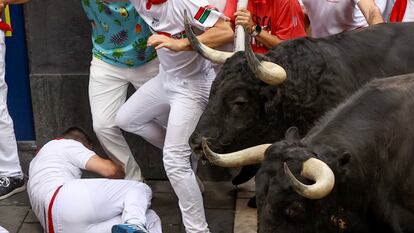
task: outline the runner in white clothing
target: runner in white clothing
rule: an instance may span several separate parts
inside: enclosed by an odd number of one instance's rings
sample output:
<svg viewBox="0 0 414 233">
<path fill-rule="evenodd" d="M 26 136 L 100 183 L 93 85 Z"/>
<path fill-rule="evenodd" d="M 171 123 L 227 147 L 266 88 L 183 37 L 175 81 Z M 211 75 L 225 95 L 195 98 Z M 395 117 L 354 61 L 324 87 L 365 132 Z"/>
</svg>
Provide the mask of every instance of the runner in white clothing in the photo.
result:
<svg viewBox="0 0 414 233">
<path fill-rule="evenodd" d="M 19 160 L 16 138 L 14 133 L 13 122 L 9 114 L 7 104 L 7 85 L 5 79 L 5 57 L 6 53 L 5 32 L 12 30 L 11 26 L 1 20 L 1 16 L 0 19 L 0 200 L 5 199 L 15 194 L 25 190 L 25 182 Z M 28 2 L 28 0 L 0 0 L 0 16 L 3 15 L 5 7 L 9 4 L 18 4 Z"/>
<path fill-rule="evenodd" d="M 309 18 L 313 37 L 322 37 L 336 34 L 341 32 L 384 22 L 381 13 L 374 0 L 302 0 L 305 12 Z M 364 17 L 361 16 L 361 12 Z"/>
<path fill-rule="evenodd" d="M 124 178 L 124 169 L 109 160 L 102 159 L 90 150 L 91 142 L 88 136 L 80 129 L 76 127 L 72 127 L 63 134 L 61 139 L 53 140 L 44 145 L 30 164 L 29 172 L 28 193 L 33 210 L 44 228 L 50 233 L 110 233 L 112 228 L 113 233 L 131 232 L 136 233 L 161 233 L 161 226 L 159 218 L 154 211 L 148 209 L 150 205 L 152 194 L 151 190 L 146 184 L 135 181 L 107 179 L 81 179 L 81 169 L 85 169 L 109 178 Z"/>
<path fill-rule="evenodd" d="M 165 170 L 174 190 L 178 197 L 184 225 L 187 233 L 206 233 L 210 232 L 206 221 L 201 193 L 190 165 L 191 149 L 188 140 L 196 125 L 208 101 L 211 84 L 216 76 L 211 63 L 192 50 L 189 42 L 186 38 L 184 24 L 184 12 L 186 11 L 191 20 L 191 24 L 205 32 L 198 36 L 199 40 L 208 46 L 214 48 L 221 45 L 232 42 L 234 34 L 229 24 L 222 19 L 222 14 L 212 9 L 206 0 L 131 0 L 140 15 L 152 29 L 155 33 L 148 40 L 148 45 L 156 47 L 160 65 L 160 73 L 154 78 L 146 83 L 122 106 L 117 115 L 117 123 L 123 129 L 141 136 L 154 145 L 163 149 L 163 159 Z M 164 114 L 169 114 L 167 129 L 161 127 L 153 119 Z"/>
</svg>

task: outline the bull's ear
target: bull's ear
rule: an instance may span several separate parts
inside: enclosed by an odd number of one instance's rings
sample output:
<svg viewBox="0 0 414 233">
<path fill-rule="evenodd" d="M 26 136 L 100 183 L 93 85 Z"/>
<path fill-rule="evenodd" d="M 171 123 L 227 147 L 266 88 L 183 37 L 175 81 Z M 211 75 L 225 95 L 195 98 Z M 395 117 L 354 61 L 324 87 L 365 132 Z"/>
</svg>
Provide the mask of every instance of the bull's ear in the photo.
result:
<svg viewBox="0 0 414 233">
<path fill-rule="evenodd" d="M 293 126 L 294 127 L 290 127 L 285 133 L 285 136 L 286 140 L 291 141 L 295 141 L 300 140 L 300 138 L 299 129 L 297 127 Z"/>
</svg>

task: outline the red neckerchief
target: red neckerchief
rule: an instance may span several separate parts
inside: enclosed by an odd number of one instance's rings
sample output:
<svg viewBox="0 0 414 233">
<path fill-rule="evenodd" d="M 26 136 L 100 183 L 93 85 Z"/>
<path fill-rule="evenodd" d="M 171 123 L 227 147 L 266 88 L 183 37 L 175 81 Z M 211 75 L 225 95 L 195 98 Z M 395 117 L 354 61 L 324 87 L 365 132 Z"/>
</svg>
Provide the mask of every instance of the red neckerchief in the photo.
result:
<svg viewBox="0 0 414 233">
<path fill-rule="evenodd" d="M 390 18 L 390 22 L 402 22 L 406 10 L 407 4 L 407 0 L 396 0 L 396 1 L 393 7 Z"/>
<path fill-rule="evenodd" d="M 10 25 L 2 21 L 0 23 L 0 30 L 5 31 L 3 32 L 12 31 L 12 29 Z"/>
<path fill-rule="evenodd" d="M 267 3 L 266 0 L 254 0 L 254 3 L 257 4 L 266 4 Z"/>
<path fill-rule="evenodd" d="M 148 0 L 146 5 L 146 9 L 149 10 L 152 6 L 153 5 L 157 5 L 165 3 L 167 0 Z"/>
</svg>

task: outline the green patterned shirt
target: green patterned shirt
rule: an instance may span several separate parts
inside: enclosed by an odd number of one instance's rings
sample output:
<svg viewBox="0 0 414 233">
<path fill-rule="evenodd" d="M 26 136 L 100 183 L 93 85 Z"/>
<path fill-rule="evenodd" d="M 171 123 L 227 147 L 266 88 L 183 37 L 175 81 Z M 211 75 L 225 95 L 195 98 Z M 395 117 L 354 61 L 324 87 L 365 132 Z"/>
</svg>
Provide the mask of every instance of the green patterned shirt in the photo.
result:
<svg viewBox="0 0 414 233">
<path fill-rule="evenodd" d="M 147 39 L 152 35 L 148 26 L 136 11 L 133 5 L 129 2 L 118 2 L 110 3 L 100 0 L 81 0 L 85 12 L 92 25 L 92 34 L 93 52 L 94 56 L 112 65 L 123 67 L 137 67 L 146 63 L 156 57 L 156 53 L 154 47 L 147 47 Z"/>
</svg>

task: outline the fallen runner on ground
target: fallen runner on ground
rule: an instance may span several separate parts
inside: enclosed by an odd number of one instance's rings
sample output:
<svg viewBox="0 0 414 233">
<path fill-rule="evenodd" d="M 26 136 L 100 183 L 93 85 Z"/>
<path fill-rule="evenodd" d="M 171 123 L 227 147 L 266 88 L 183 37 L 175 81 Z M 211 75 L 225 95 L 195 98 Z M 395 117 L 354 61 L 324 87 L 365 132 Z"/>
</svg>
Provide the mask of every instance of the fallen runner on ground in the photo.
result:
<svg viewBox="0 0 414 233">
<path fill-rule="evenodd" d="M 33 210 L 43 227 L 50 233 L 147 233 L 161 233 L 161 221 L 155 212 L 148 209 L 151 203 L 152 191 L 146 184 L 134 181 L 109 179 L 102 178 L 98 179 L 81 179 L 82 169 L 94 172 L 108 178 L 123 178 L 125 174 L 123 168 L 108 160 L 102 159 L 91 150 L 92 146 L 90 139 L 82 129 L 73 127 L 65 131 L 62 137 L 51 141 L 44 145 L 30 164 L 29 172 L 28 193 Z"/>
</svg>

